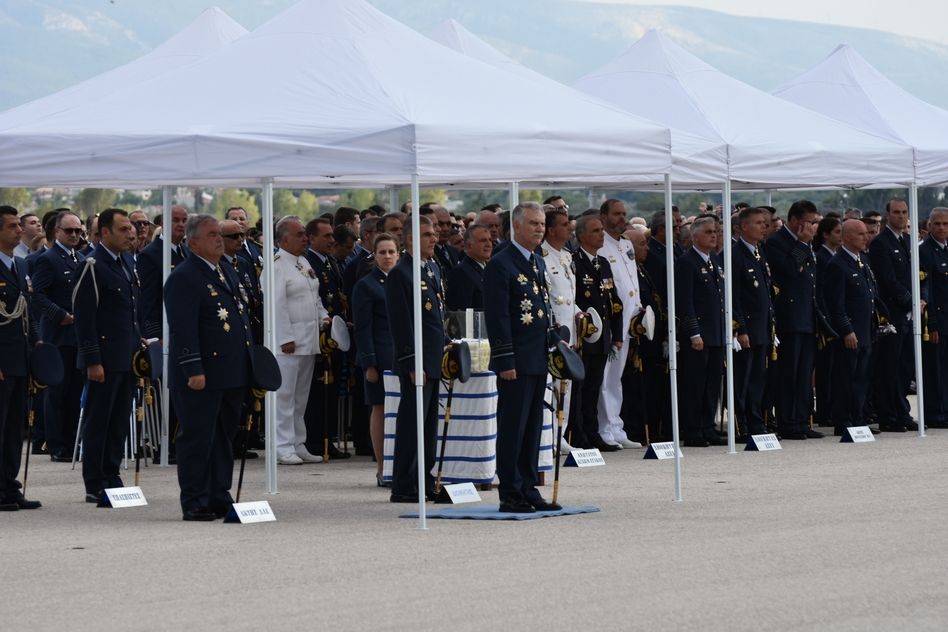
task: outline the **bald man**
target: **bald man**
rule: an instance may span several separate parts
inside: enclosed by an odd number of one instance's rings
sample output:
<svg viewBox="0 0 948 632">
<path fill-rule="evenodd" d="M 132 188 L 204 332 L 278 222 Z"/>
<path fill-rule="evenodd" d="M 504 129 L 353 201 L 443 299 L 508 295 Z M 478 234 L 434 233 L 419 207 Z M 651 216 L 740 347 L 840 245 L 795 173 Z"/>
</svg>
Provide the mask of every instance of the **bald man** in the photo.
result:
<svg viewBox="0 0 948 632">
<path fill-rule="evenodd" d="M 877 327 L 880 315 L 888 317 L 884 304 L 877 300 L 876 280 L 864 254 L 869 238 L 867 227 L 862 221 L 853 219 L 843 222 L 843 246 L 827 264 L 824 283 L 824 295 L 831 325 L 839 336 L 830 343 L 833 348 L 833 407 L 832 414 L 837 436 L 844 436 L 847 427 L 865 426 L 862 410 L 866 400 L 869 380 L 869 357 L 873 341 L 877 338 Z"/>
</svg>

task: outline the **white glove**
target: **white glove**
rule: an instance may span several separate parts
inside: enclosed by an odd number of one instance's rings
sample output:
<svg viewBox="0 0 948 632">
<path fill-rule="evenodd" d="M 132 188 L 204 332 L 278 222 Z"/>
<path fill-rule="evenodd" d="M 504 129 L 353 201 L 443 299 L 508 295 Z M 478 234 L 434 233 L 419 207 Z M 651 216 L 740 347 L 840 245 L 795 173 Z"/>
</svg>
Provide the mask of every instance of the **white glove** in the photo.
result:
<svg viewBox="0 0 948 632">
<path fill-rule="evenodd" d="M 738 352 L 742 350 L 742 349 L 741 345 L 736 336 L 732 338 L 732 347 L 734 351 L 734 352 Z"/>
</svg>

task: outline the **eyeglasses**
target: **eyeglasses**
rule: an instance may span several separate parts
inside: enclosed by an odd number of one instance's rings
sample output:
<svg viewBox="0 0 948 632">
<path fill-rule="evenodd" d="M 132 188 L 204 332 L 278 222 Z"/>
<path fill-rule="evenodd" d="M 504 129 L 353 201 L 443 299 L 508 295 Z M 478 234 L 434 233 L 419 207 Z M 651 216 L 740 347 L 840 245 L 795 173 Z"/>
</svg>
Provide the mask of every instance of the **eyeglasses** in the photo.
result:
<svg viewBox="0 0 948 632">
<path fill-rule="evenodd" d="M 569 210 L 569 206 L 565 204 L 561 206 L 555 206 L 554 208 L 558 210 L 562 210 L 567 211 Z"/>
<path fill-rule="evenodd" d="M 222 237 L 229 239 L 241 239 L 245 238 L 245 234 L 243 233 L 232 233 L 228 234 L 222 234 Z"/>
<path fill-rule="evenodd" d="M 138 227 L 149 226 L 150 222 L 146 220 L 141 220 L 143 221 L 138 221 L 132 222 L 132 224 Z"/>
<path fill-rule="evenodd" d="M 83 230 L 82 228 L 59 228 L 62 232 L 68 235 L 81 235 Z"/>
</svg>

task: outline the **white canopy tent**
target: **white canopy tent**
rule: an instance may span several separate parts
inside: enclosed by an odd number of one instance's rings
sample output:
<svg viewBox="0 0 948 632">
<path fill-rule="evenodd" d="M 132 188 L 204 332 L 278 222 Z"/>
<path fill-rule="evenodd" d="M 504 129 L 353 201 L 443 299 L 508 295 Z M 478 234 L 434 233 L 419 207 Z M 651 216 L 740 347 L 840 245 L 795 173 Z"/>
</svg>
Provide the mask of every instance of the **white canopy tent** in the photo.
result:
<svg viewBox="0 0 948 632">
<path fill-rule="evenodd" d="M 839 46 L 822 62 L 803 74 L 772 90 L 770 94 L 810 110 L 890 140 L 911 146 L 914 150 L 915 182 L 918 186 L 933 186 L 948 183 L 948 112 L 918 99 L 899 87 L 873 67 L 849 44 Z"/>
<path fill-rule="evenodd" d="M 0 185 L 165 186 L 170 185 L 263 186 L 264 243 L 273 245 L 272 186 L 311 186 L 335 175 L 382 183 L 412 181 L 412 198 L 417 200 L 420 183 L 447 181 L 519 181 L 607 175 L 623 178 L 649 174 L 653 181 L 666 177 L 672 167 L 670 130 L 564 87 L 540 100 L 517 77 L 449 51 L 358 0 L 303 0 L 251 33 L 209 56 L 102 99 L 94 99 L 38 121 L 0 131 Z M 272 426 L 275 415 L 273 396 L 268 396 L 267 491 L 276 492 Z M 180 85 L 203 85 L 203 91 L 168 108 L 168 99 Z M 273 304 L 266 303 L 267 347 L 275 348 Z M 416 266 L 414 311 L 420 323 L 420 268 Z M 248 99 L 247 80 L 257 76 L 266 87 Z M 272 265 L 265 265 L 265 289 L 272 287 Z M 420 329 L 416 330 L 416 346 L 421 347 Z M 263 249 L 269 263 L 273 250 Z"/>
<path fill-rule="evenodd" d="M 718 183 L 725 179 L 727 155 L 724 142 L 716 137 L 683 132 L 670 125 L 671 131 L 673 164 L 671 174 L 673 181 L 682 186 L 705 186 Z M 475 59 L 537 84 L 544 90 L 549 89 L 555 92 L 563 87 L 560 83 L 528 68 L 507 56 L 480 39 L 455 20 L 450 18 L 445 20 L 429 34 L 429 38 L 468 57 Z M 523 185 L 543 187 L 593 185 L 599 182 L 612 184 L 619 181 L 625 187 L 634 185 L 639 188 L 649 188 L 653 186 L 664 186 L 662 181 L 640 176 L 620 178 L 570 178 L 564 181 L 528 183 Z"/>
<path fill-rule="evenodd" d="M 918 99 L 896 85 L 873 67 L 847 43 L 839 46 L 822 62 L 810 70 L 771 91 L 772 95 L 885 138 L 911 146 L 914 152 L 914 181 L 910 187 L 908 199 L 912 235 L 911 254 L 913 273 L 913 295 L 919 298 L 918 219 L 917 187 L 948 183 L 948 112 Z M 924 401 L 922 379 L 922 340 L 920 306 L 916 299 L 913 306 L 913 334 L 916 362 L 919 435 L 924 436 Z"/>
<path fill-rule="evenodd" d="M 573 84 L 575 88 L 621 106 L 644 117 L 692 133 L 724 140 L 728 150 L 728 176 L 721 186 L 724 208 L 730 208 L 731 187 L 748 189 L 865 187 L 882 182 L 912 182 L 912 148 L 865 132 L 780 100 L 717 71 L 653 29 L 620 56 Z M 729 453 L 734 453 L 733 347 L 726 345 Z M 669 247 L 669 337 L 673 339 L 674 288 L 671 251 Z M 726 340 L 731 340 L 732 294 L 730 283 L 725 285 Z M 677 417 L 676 401 L 677 361 L 673 353 L 670 361 L 673 395 L 673 416 Z M 725 276 L 732 277 L 731 240 L 724 239 Z M 666 225 L 671 225 L 670 200 L 666 205 Z"/>
<path fill-rule="evenodd" d="M 45 117 L 62 112 L 70 108 L 143 82 L 190 63 L 219 49 L 249 32 L 218 8 L 211 6 L 186 27 L 167 41 L 141 57 L 129 63 L 51 95 L 9 110 L 0 114 L 0 131 L 30 122 L 40 121 Z"/>
</svg>

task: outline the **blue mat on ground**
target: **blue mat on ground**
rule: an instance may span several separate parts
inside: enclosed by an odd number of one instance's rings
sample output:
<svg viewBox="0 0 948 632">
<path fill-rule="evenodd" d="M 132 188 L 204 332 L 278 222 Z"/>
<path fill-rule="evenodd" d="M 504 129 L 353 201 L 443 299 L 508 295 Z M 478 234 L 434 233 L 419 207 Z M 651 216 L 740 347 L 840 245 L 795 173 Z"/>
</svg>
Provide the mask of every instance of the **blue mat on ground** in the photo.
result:
<svg viewBox="0 0 948 632">
<path fill-rule="evenodd" d="M 530 513 L 500 513 L 498 505 L 484 506 L 486 505 L 472 506 L 459 505 L 426 512 L 426 517 L 432 519 L 462 519 L 485 520 L 525 520 L 579 514 L 600 512 L 599 508 L 594 506 L 574 507 L 564 507 L 558 511 L 553 511 Z M 418 511 L 401 514 L 399 518 L 419 518 Z"/>
</svg>

